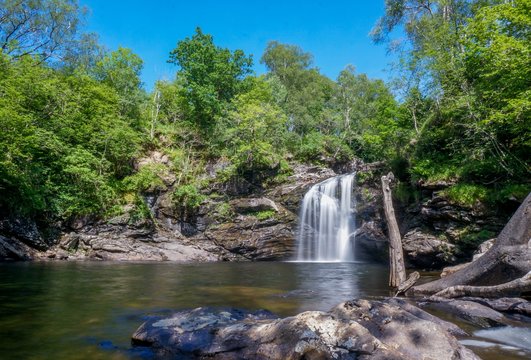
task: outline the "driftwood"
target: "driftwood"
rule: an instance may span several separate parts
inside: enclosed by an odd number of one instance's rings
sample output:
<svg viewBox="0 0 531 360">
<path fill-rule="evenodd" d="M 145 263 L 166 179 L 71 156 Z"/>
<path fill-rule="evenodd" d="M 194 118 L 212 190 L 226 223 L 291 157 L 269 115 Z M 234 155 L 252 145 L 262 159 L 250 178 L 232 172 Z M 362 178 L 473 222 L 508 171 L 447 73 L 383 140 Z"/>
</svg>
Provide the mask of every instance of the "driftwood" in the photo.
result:
<svg viewBox="0 0 531 360">
<path fill-rule="evenodd" d="M 475 286 L 459 285 L 448 288 L 439 292 L 434 295 L 436 297 L 450 298 L 468 296 L 491 298 L 495 298 L 509 296 L 517 296 L 523 293 L 531 292 L 531 272 L 529 272 L 521 278 L 503 284 L 492 286 Z"/>
<path fill-rule="evenodd" d="M 391 173 L 381 178 L 383 195 L 384 210 L 388 229 L 389 237 L 390 274 L 389 283 L 389 287 L 396 289 L 406 280 L 406 275 L 401 238 L 401 237 L 395 215 L 392 199 L 392 194 L 390 184 L 394 179 L 394 175 Z"/>
<path fill-rule="evenodd" d="M 449 295 L 463 293 L 469 295 L 488 296 L 497 296 L 504 295 L 502 291 L 511 291 L 513 296 L 528 291 L 529 273 L 531 269 L 531 192 L 523 202 L 498 236 L 493 246 L 482 256 L 465 267 L 445 277 L 435 281 L 413 287 L 408 291 L 408 295 L 427 295 L 443 293 Z M 481 286 L 486 288 L 480 291 Z M 496 294 L 496 290 L 501 292 Z"/>
<path fill-rule="evenodd" d="M 405 292 L 413 286 L 420 277 L 420 276 L 419 272 L 415 271 L 416 272 L 411 273 L 407 279 L 407 280 L 400 284 L 396 292 L 395 297 L 400 294 Z"/>
</svg>

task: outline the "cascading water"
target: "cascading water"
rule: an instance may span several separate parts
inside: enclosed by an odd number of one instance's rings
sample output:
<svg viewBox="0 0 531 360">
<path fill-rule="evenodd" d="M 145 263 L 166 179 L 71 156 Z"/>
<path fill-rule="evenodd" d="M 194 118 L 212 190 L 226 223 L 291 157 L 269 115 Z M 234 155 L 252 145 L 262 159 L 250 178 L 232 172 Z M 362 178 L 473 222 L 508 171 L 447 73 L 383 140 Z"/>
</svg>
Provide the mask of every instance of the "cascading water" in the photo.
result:
<svg viewBox="0 0 531 360">
<path fill-rule="evenodd" d="M 300 213 L 300 222 L 297 243 L 298 247 L 297 254 L 297 261 L 354 261 L 354 248 L 351 242 L 351 237 L 355 229 L 355 220 L 354 216 L 355 200 L 352 193 L 356 174 L 348 174 L 328 179 L 312 187 L 304 197 Z"/>
</svg>

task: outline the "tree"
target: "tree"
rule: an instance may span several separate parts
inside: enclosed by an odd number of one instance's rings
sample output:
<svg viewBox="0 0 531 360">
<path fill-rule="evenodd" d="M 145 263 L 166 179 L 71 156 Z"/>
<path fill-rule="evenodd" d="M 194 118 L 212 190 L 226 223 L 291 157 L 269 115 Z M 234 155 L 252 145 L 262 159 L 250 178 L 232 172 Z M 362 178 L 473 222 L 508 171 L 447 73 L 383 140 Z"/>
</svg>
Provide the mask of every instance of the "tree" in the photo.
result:
<svg viewBox="0 0 531 360">
<path fill-rule="evenodd" d="M 277 41 L 270 41 L 267 46 L 261 59 L 260 62 L 266 65 L 267 69 L 273 74 L 277 76 L 286 87 L 292 88 L 297 86 L 297 74 L 302 71 L 308 69 L 312 63 L 312 55 L 303 51 L 300 47 L 294 45 L 282 44 Z"/>
<path fill-rule="evenodd" d="M 78 30 L 80 18 L 84 14 L 84 9 L 80 7 L 77 0 L 56 0 L 52 1 L 40 0 L 23 1 L 19 0 L 0 0 L 0 45 L 2 52 L 16 59 L 28 55 L 37 56 L 42 62 L 52 58 L 61 58 L 74 41 Z"/>
<path fill-rule="evenodd" d="M 138 117 L 138 105 L 141 100 L 142 95 L 141 88 L 142 84 L 140 76 L 143 65 L 143 60 L 129 49 L 120 47 L 117 50 L 107 54 L 99 61 L 95 65 L 93 72 L 96 78 L 116 90 L 120 97 L 120 113 L 125 116 L 134 117 Z"/>
<path fill-rule="evenodd" d="M 268 82 L 261 78 L 250 78 L 248 82 L 252 84 L 248 92 L 240 94 L 232 102 L 233 109 L 228 114 L 228 120 L 225 124 L 219 123 L 218 132 L 228 154 L 237 171 L 242 174 L 271 170 L 279 165 L 285 146 L 287 127 L 286 128 L 287 119 L 281 108 L 275 103 L 273 94 Z"/>
<path fill-rule="evenodd" d="M 402 83 L 406 90 L 406 106 L 411 114 L 415 128 L 412 162 L 414 173 L 416 167 L 437 166 L 440 170 L 432 172 L 434 177 L 451 178 L 455 180 L 493 184 L 503 181 L 524 181 L 529 173 L 529 165 L 524 154 L 529 152 L 526 128 L 530 125 L 524 120 L 529 118 L 529 45 L 529 5 L 527 1 L 469 0 L 434 1 L 416 0 L 394 0 L 386 2 L 386 13 L 374 28 L 373 37 L 376 42 L 387 41 L 394 29 L 402 26 L 409 40 L 403 47 L 402 67 L 408 80 Z"/>
<path fill-rule="evenodd" d="M 103 46 L 98 43 L 99 39 L 97 34 L 93 33 L 85 33 L 80 35 L 78 39 L 66 51 L 62 59 L 62 69 L 70 73 L 77 72 L 75 73 L 94 75 L 94 72 L 97 65 L 103 58 L 107 54 L 107 50 Z"/>
<path fill-rule="evenodd" d="M 169 63 L 177 64 L 180 68 L 177 76 L 177 80 L 182 89 L 191 109 L 191 115 L 202 130 L 208 133 L 212 131 L 215 120 L 233 97 L 245 90 L 244 77 L 252 72 L 252 56 L 246 56 L 242 50 L 232 51 L 215 45 L 212 36 L 204 33 L 198 27 L 194 35 L 179 42 L 176 47 L 170 54 Z"/>
<path fill-rule="evenodd" d="M 31 57 L 24 57 L 15 61 L 0 53 L 0 87 L 2 94 L 0 98 L 0 207 L 14 214 L 23 213 L 47 219 L 63 219 L 84 214 L 103 213 L 117 202 L 119 183 L 122 178 L 132 172 L 131 161 L 139 148 L 139 135 L 121 115 L 119 97 L 115 89 L 86 75 L 69 74 L 46 65 Z"/>
<path fill-rule="evenodd" d="M 310 68 L 312 64 L 312 55 L 305 52 L 298 46 L 283 44 L 273 40 L 268 45 L 261 59 L 270 72 L 271 79 L 278 79 L 285 89 L 287 93 L 280 104 L 290 119 L 290 129 L 301 136 L 315 130 L 326 132 L 330 130 L 326 125 L 325 111 L 332 97 L 335 85 L 331 80 L 319 73 L 318 69 Z"/>
<path fill-rule="evenodd" d="M 337 130 L 341 135 L 342 139 L 355 151 L 357 155 L 369 161 L 373 161 L 391 158 L 397 154 L 398 150 L 404 143 L 402 131 L 399 126 L 397 116 L 398 106 L 393 96 L 385 83 L 380 80 L 371 80 L 364 74 L 356 74 L 354 66 L 347 66 L 338 76 L 336 92 L 333 100 L 335 109 L 341 116 L 341 120 L 337 125 Z"/>
</svg>

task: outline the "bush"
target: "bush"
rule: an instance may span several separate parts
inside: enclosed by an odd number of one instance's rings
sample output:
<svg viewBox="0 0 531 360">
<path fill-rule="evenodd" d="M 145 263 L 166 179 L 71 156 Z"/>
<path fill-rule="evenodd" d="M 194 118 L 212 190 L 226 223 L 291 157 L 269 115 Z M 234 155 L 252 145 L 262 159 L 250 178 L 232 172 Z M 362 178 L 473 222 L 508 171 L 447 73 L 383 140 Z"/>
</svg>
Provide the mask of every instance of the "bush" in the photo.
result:
<svg viewBox="0 0 531 360">
<path fill-rule="evenodd" d="M 456 204 L 468 207 L 473 207 L 479 203 L 483 203 L 487 202 L 489 193 L 488 189 L 484 186 L 471 184 L 456 184 L 444 190 L 443 194 Z"/>
<path fill-rule="evenodd" d="M 142 192 L 152 192 L 167 189 L 161 178 L 163 174 L 168 172 L 168 169 L 162 164 L 147 164 L 149 165 L 142 166 L 138 172 L 125 178 L 122 182 L 123 189 L 127 192 L 141 193 Z"/>
<path fill-rule="evenodd" d="M 454 181 L 459 178 L 460 172 L 458 167 L 445 159 L 424 159 L 422 160 L 417 160 L 411 168 L 411 172 L 412 180 L 415 181 L 422 179 L 426 181 Z"/>
<path fill-rule="evenodd" d="M 172 195 L 172 200 L 178 211 L 184 216 L 190 215 L 192 213 L 197 209 L 206 198 L 203 194 L 200 193 L 196 186 L 189 184 L 177 187 L 174 191 Z"/>
</svg>

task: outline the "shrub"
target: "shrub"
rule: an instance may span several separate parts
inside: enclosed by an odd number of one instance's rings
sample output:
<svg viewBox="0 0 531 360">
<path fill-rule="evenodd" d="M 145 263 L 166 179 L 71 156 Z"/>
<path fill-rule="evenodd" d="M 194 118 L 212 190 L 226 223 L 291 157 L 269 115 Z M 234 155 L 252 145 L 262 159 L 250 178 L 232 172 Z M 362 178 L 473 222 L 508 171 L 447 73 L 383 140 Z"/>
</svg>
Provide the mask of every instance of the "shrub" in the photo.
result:
<svg viewBox="0 0 531 360">
<path fill-rule="evenodd" d="M 444 190 L 442 193 L 446 196 L 453 202 L 459 205 L 470 207 L 477 205 L 479 201 L 479 203 L 485 203 L 488 199 L 488 189 L 483 186 L 479 185 L 469 184 L 456 184 Z"/>
<path fill-rule="evenodd" d="M 184 216 L 189 215 L 195 211 L 207 197 L 200 193 L 196 186 L 190 184 L 177 187 L 173 192 L 172 196 L 172 200 L 178 211 Z"/>
</svg>

